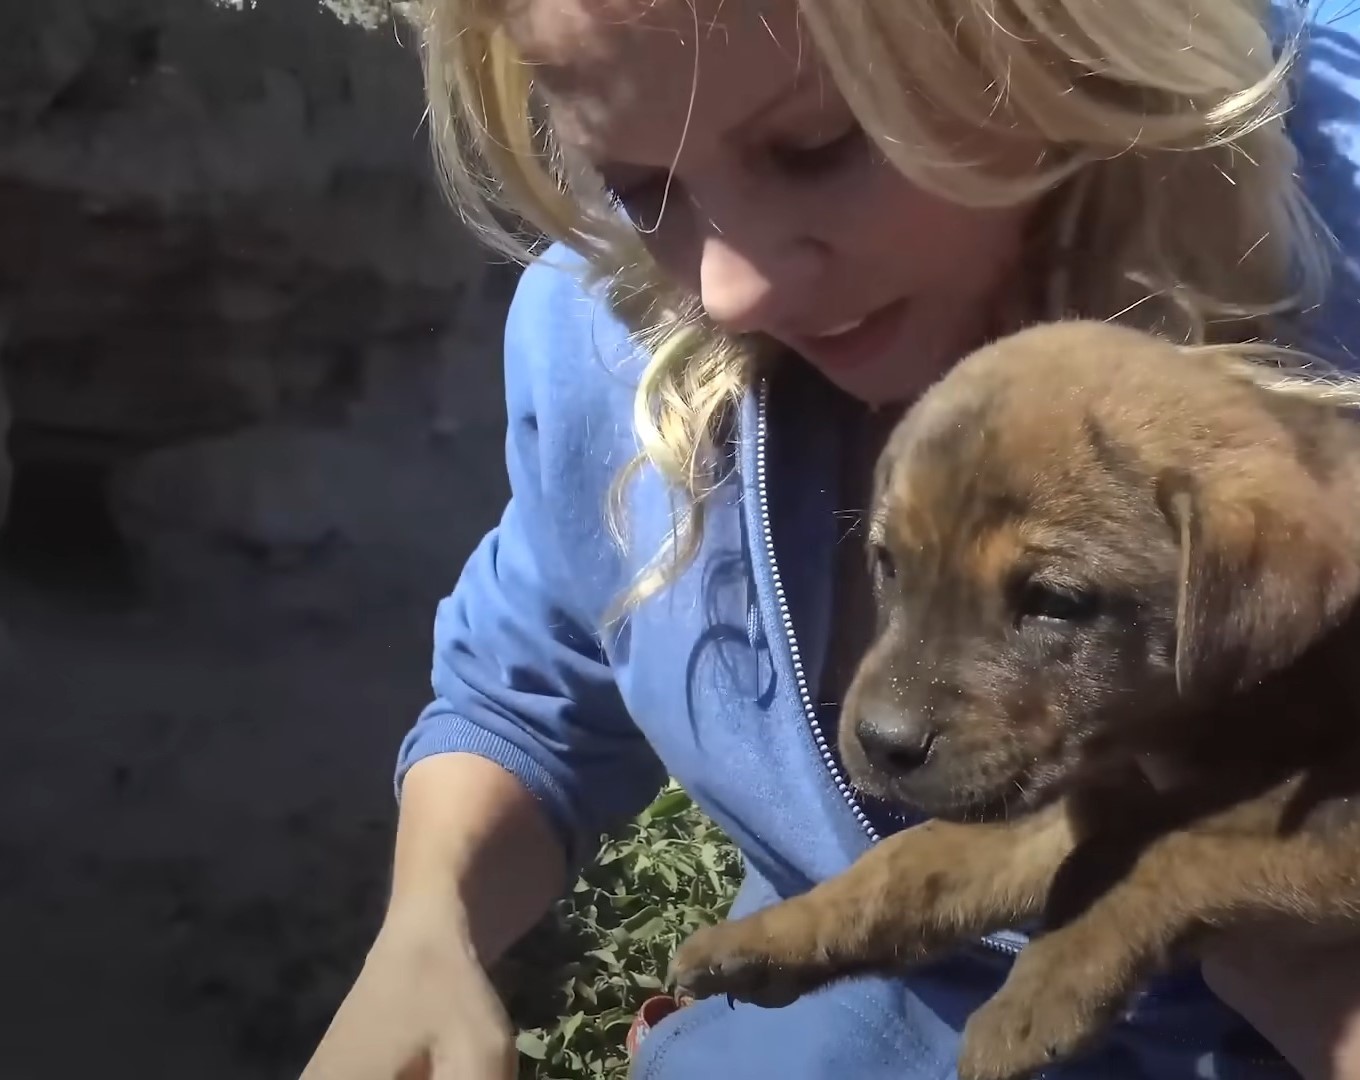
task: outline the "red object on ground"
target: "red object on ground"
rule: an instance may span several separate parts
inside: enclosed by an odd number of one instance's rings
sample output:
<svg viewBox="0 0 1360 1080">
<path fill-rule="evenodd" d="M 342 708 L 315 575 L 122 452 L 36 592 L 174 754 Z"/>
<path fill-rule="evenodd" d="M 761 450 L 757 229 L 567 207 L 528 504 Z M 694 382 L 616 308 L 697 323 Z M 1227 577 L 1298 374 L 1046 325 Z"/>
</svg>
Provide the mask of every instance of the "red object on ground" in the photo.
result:
<svg viewBox="0 0 1360 1080">
<path fill-rule="evenodd" d="M 653 996 L 642 1003 L 628 1031 L 625 1042 L 626 1051 L 631 1059 L 636 1053 L 638 1047 L 656 1025 L 667 1017 L 680 1009 L 685 1004 L 671 996 Z"/>
</svg>

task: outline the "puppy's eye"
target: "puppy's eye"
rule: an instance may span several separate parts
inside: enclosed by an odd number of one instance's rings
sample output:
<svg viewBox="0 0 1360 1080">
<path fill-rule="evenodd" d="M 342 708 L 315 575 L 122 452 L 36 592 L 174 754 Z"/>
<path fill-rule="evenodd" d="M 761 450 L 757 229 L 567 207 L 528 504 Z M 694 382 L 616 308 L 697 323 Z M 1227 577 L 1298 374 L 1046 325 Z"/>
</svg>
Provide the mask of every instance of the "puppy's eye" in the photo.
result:
<svg viewBox="0 0 1360 1080">
<path fill-rule="evenodd" d="M 1098 595 L 1092 591 L 1058 586 L 1032 579 L 1023 584 L 1018 599 L 1018 613 L 1021 618 L 1040 619 L 1065 622 L 1075 622 L 1088 619 L 1097 613 L 1099 605 Z"/>
<path fill-rule="evenodd" d="M 880 582 L 894 580 L 897 572 L 894 559 L 886 547 L 880 544 L 874 544 L 871 549 L 870 555 L 873 577 Z"/>
</svg>

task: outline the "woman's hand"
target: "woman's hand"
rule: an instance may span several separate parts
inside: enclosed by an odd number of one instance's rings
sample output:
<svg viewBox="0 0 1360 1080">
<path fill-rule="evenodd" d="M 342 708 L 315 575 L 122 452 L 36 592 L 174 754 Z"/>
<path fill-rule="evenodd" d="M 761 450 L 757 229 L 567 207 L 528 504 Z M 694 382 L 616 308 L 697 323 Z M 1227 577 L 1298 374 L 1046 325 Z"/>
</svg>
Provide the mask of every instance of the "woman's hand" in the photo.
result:
<svg viewBox="0 0 1360 1080">
<path fill-rule="evenodd" d="M 427 910 L 394 910 L 381 930 L 358 977 L 300 1080 L 513 1080 L 517 1059 L 508 1020 L 463 928 L 465 921 L 451 916 L 447 907 L 431 905 Z"/>
<path fill-rule="evenodd" d="M 1304 939 L 1295 929 L 1282 927 L 1276 932 L 1258 932 L 1249 940 L 1233 939 L 1206 957 L 1202 970 L 1211 989 L 1271 1042 L 1305 1080 L 1360 1080 L 1360 939 L 1340 942 L 1335 938 Z"/>
<path fill-rule="evenodd" d="M 508 1020 L 484 971 L 547 910 L 564 877 L 563 852 L 543 812 L 525 788 L 503 768 L 476 755 L 454 753 L 429 756 L 412 767 L 404 782 L 395 853 L 392 896 L 384 923 L 359 976 L 304 1073 L 301 1080 L 511 1080 L 517 1063 Z"/>
</svg>

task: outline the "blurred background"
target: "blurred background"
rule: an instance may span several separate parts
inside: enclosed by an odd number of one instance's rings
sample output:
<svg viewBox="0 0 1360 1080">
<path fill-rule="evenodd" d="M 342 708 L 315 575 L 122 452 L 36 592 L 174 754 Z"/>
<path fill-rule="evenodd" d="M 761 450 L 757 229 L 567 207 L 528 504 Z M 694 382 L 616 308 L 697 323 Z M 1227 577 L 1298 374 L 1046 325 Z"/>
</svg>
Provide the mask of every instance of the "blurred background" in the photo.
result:
<svg viewBox="0 0 1360 1080">
<path fill-rule="evenodd" d="M 23 1080 L 287 1077 L 296 1074 L 353 976 L 381 912 L 394 810 L 390 779 L 398 741 L 427 697 L 431 613 L 505 498 L 499 332 L 515 271 L 490 262 L 442 201 L 432 176 L 414 36 L 379 1 L 4 0 L 0 5 L 0 432 L 0 504 L 7 507 L 0 543 L 0 1078 Z"/>
</svg>

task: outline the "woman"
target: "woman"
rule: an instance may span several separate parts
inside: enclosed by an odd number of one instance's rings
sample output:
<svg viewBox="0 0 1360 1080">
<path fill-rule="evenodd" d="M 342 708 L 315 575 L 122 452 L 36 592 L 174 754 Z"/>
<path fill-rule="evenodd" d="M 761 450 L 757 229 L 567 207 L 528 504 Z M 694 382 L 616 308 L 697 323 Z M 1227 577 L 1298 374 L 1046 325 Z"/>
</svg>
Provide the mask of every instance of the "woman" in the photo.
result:
<svg viewBox="0 0 1360 1080">
<path fill-rule="evenodd" d="M 485 1080 L 511 1075 L 513 1052 L 483 969 L 538 918 L 603 831 L 642 808 L 667 773 L 676 777 L 742 848 L 748 872 L 735 911 L 743 913 L 840 871 L 899 820 L 849 788 L 834 753 L 836 708 L 867 626 L 859 543 L 847 542 L 871 462 L 896 411 L 973 346 L 1026 321 L 1068 314 L 1120 319 L 1192 341 L 1267 337 L 1344 358 L 1360 342 L 1347 278 L 1355 260 L 1333 255 L 1307 195 L 1336 234 L 1353 238 L 1357 18 L 1336 7 L 1299 41 L 1288 2 L 1264 19 L 1255 0 L 429 0 L 421 12 L 435 143 L 460 208 L 503 249 L 518 251 L 493 201 L 558 242 L 523 275 L 506 330 L 511 502 L 438 613 L 433 702 L 403 745 L 399 774 L 402 804 L 390 911 L 363 971 L 305 1075 L 316 1080 L 385 1080 L 396 1075 Z M 1099 1052 L 1052 1077 L 1360 1077 L 1360 954 L 1308 956 L 1302 944 L 1271 936 L 1232 944 L 1204 968 L 1152 985 Z M 1004 934 L 906 979 L 859 979 L 776 1011 L 707 1000 L 666 1019 L 643 1044 L 633 1072 L 639 1077 L 947 1077 L 963 1019 L 1003 978 L 1020 939 Z"/>
</svg>

